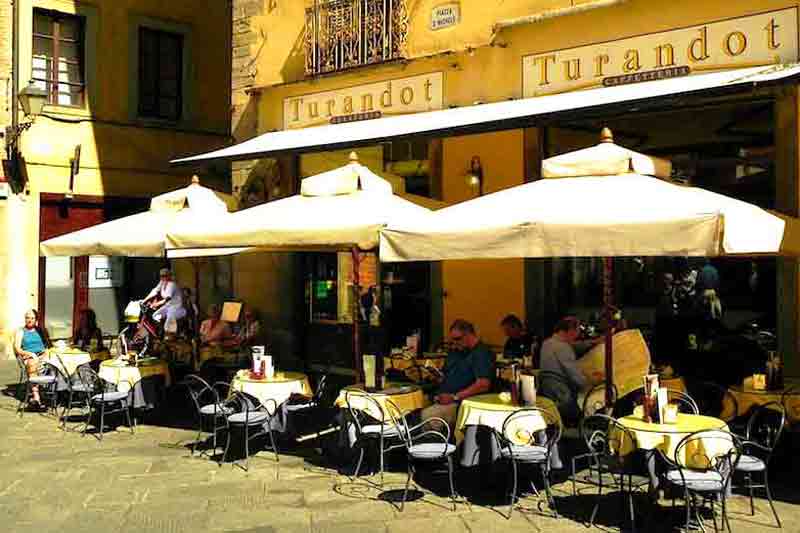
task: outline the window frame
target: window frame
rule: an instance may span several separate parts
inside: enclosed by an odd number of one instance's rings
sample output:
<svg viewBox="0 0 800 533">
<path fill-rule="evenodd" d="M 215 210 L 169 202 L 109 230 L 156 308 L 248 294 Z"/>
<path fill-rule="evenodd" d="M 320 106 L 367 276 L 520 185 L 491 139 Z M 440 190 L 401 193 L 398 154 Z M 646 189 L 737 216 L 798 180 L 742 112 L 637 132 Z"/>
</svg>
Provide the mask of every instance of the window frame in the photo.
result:
<svg viewBox="0 0 800 533">
<path fill-rule="evenodd" d="M 34 22 L 37 15 L 46 16 L 51 20 L 53 25 L 53 35 L 38 34 L 35 30 L 35 22 L 31 30 L 31 81 L 45 83 L 47 94 L 46 105 L 77 109 L 82 109 L 86 107 L 88 89 L 86 40 L 87 30 L 87 16 L 76 13 L 68 13 L 34 6 L 32 15 Z M 79 59 L 78 63 L 81 79 L 80 83 L 59 80 L 59 73 L 60 47 L 62 42 L 74 42 L 77 48 Z M 52 55 L 46 59 L 53 65 L 50 69 L 50 77 L 38 78 L 33 77 L 35 53 L 35 47 L 34 43 L 37 38 L 51 40 L 53 44 Z M 77 21 L 78 25 L 77 37 L 73 40 L 65 40 L 60 38 L 60 23 L 61 19 L 71 19 Z M 74 93 L 79 95 L 79 102 L 66 104 L 59 101 L 59 95 L 64 94 L 58 90 L 61 85 L 66 85 L 70 87 L 79 86 L 81 91 Z"/>
<path fill-rule="evenodd" d="M 136 113 L 139 118 L 149 120 L 156 120 L 172 122 L 179 122 L 184 119 L 184 79 L 186 39 L 183 33 L 142 25 L 137 28 L 138 38 L 138 50 L 136 51 L 138 60 L 137 71 L 138 69 L 137 104 Z M 161 87 L 161 73 L 162 43 L 166 41 L 165 37 L 173 39 L 177 42 L 177 57 L 175 77 L 176 86 L 175 97 L 175 115 L 168 116 L 160 113 Z M 156 73 L 156 89 L 153 97 L 155 102 L 153 111 L 147 111 L 143 109 L 143 92 L 145 88 L 144 78 L 145 74 L 150 69 L 145 68 L 145 56 L 144 49 L 145 37 L 148 33 L 155 37 L 156 45 L 155 63 L 152 70 Z"/>
</svg>

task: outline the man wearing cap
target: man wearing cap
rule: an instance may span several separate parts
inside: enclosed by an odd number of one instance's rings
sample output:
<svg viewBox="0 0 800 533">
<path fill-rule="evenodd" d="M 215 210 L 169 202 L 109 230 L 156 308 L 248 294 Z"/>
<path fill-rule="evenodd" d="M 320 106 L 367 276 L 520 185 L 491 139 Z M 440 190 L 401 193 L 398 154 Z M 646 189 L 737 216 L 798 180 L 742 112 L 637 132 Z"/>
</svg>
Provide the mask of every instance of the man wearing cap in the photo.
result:
<svg viewBox="0 0 800 533">
<path fill-rule="evenodd" d="M 164 331 L 169 334 L 175 334 L 177 331 L 177 321 L 186 315 L 186 310 L 183 305 L 182 290 L 172 279 L 172 275 L 170 270 L 166 268 L 162 268 L 159 273 L 160 277 L 159 283 L 155 286 L 144 300 L 143 303 L 150 303 L 150 307 L 156 311 L 153 315 L 154 319 L 160 322 L 166 319 L 164 326 Z"/>
</svg>

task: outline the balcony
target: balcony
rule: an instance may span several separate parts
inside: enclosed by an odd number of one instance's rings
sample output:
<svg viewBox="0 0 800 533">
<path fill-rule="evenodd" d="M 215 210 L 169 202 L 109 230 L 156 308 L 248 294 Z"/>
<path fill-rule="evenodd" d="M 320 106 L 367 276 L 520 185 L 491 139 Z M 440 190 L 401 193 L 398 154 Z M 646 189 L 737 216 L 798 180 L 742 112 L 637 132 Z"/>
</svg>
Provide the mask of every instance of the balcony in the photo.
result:
<svg viewBox="0 0 800 533">
<path fill-rule="evenodd" d="M 379 63 L 405 57 L 408 28 L 408 14 L 405 0 L 331 0 L 317 3 L 306 9 L 305 40 L 305 71 L 307 76 L 341 71 L 356 67 Z"/>
</svg>

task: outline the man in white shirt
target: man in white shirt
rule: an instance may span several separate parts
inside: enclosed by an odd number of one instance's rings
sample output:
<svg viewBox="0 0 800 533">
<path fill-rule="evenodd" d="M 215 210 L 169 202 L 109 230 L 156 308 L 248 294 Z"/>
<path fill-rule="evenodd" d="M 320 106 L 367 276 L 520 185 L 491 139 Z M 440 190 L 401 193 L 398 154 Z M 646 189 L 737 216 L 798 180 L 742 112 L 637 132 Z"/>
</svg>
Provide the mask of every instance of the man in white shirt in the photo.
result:
<svg viewBox="0 0 800 533">
<path fill-rule="evenodd" d="M 177 321 L 186 315 L 186 310 L 183 305 L 183 293 L 181 289 L 172 279 L 172 275 L 170 269 L 162 268 L 160 271 L 160 281 L 151 291 L 142 303 L 150 303 L 151 308 L 156 310 L 152 317 L 160 322 L 166 319 L 164 326 L 164 331 L 169 334 L 175 334 L 177 331 Z"/>
</svg>

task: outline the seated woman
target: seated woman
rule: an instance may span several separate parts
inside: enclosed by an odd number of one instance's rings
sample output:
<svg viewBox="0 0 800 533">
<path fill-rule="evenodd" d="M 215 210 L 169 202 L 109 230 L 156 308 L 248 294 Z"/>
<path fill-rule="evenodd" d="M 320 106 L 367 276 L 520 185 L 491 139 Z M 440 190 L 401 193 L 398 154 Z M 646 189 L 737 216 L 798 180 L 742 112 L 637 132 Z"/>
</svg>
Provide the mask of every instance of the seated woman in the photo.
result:
<svg viewBox="0 0 800 533">
<path fill-rule="evenodd" d="M 208 316 L 210 317 L 203 321 L 200 327 L 200 339 L 202 344 L 209 345 L 219 345 L 233 336 L 227 322 L 220 320 L 221 311 L 220 306 L 216 304 L 212 304 L 208 310 Z"/>
<path fill-rule="evenodd" d="M 79 321 L 72 344 L 82 350 L 92 352 L 92 353 L 105 351 L 101 330 L 98 326 L 95 312 L 90 308 L 85 308 L 80 311 L 79 316 Z"/>
<path fill-rule="evenodd" d="M 32 309 L 25 312 L 25 325 L 16 332 L 14 344 L 14 349 L 16 356 L 22 360 L 25 365 L 28 376 L 34 376 L 38 374 L 39 370 L 39 356 L 44 353 L 46 349 L 52 346 L 49 336 L 45 328 L 39 324 L 39 315 L 36 310 Z M 35 404 L 40 404 L 39 390 L 38 386 L 32 386 L 32 402 Z"/>
</svg>

